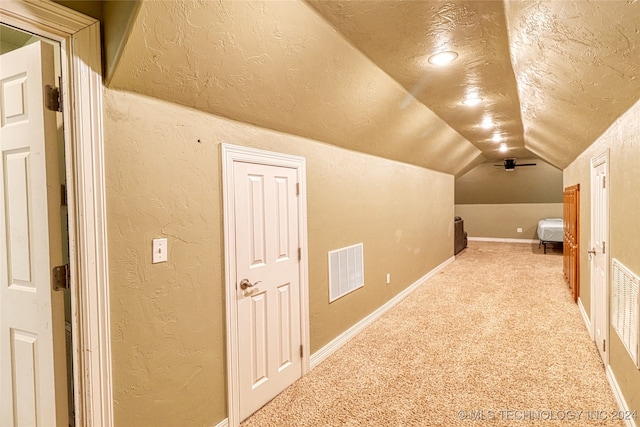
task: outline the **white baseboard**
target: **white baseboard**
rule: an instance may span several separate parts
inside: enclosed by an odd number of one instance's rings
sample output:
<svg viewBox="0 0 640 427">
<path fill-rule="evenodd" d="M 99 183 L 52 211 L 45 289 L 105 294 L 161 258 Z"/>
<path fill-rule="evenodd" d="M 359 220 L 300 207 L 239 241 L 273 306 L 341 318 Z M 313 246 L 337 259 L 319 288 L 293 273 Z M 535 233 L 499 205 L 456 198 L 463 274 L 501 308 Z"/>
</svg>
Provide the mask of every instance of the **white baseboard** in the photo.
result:
<svg viewBox="0 0 640 427">
<path fill-rule="evenodd" d="M 535 239 L 525 239 L 503 238 L 497 238 L 475 237 L 468 237 L 468 241 L 474 241 L 493 242 L 516 243 L 523 243 L 530 244 L 539 243 L 539 240 Z"/>
<path fill-rule="evenodd" d="M 439 265 L 388 301 L 386 303 L 338 336 L 319 350 L 310 356 L 310 369 L 314 368 L 342 346 L 377 319 L 407 296 L 430 278 L 442 270 L 446 266 L 455 260 L 455 257 L 451 257 Z"/>
<path fill-rule="evenodd" d="M 578 298 L 578 306 L 584 322 L 587 330 L 592 341 L 594 339 L 592 327 L 589 316 L 587 314 L 584 306 L 582 302 L 581 298 Z"/>
<path fill-rule="evenodd" d="M 621 391 L 618 384 L 610 365 L 606 365 L 605 371 L 606 377 L 609 383 L 620 411 L 624 413 L 628 413 L 629 409 L 627 404 Z M 626 419 L 624 424 L 628 427 L 638 427 L 636 422 L 632 419 Z"/>
<path fill-rule="evenodd" d="M 224 419 L 214 426 L 215 427 L 228 427 L 228 418 L 226 418 Z"/>
</svg>

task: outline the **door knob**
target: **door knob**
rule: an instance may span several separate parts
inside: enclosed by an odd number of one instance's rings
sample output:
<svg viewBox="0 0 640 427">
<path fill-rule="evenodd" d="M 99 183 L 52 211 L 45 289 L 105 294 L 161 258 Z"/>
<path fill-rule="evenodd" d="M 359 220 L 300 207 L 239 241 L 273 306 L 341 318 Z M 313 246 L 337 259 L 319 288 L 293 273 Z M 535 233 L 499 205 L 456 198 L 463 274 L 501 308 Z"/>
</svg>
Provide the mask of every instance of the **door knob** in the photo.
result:
<svg viewBox="0 0 640 427">
<path fill-rule="evenodd" d="M 261 281 L 256 281 L 256 282 L 252 284 L 249 280 L 245 278 L 246 279 L 242 279 L 240 283 L 240 288 L 243 290 L 253 287 L 259 283 L 261 283 Z"/>
</svg>

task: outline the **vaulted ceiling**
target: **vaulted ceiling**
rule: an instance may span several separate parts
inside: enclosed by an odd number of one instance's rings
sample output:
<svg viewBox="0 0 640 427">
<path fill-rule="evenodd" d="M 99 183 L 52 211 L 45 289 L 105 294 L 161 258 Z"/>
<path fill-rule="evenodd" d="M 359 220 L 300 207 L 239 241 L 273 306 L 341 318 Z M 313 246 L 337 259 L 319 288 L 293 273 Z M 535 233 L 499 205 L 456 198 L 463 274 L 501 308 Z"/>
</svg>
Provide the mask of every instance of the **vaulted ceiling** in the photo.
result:
<svg viewBox="0 0 640 427">
<path fill-rule="evenodd" d="M 481 162 L 501 160 L 506 157 L 527 158 L 537 157 L 563 169 L 640 97 L 640 1 L 374 1 L 313 0 L 303 1 L 171 1 L 143 0 L 109 85 L 114 88 L 126 89 L 240 121 L 448 173 L 459 175 Z M 428 61 L 431 54 L 452 50 L 458 57 L 448 65 L 435 65 Z M 472 96 L 480 100 L 475 106 L 462 102 Z M 505 153 L 498 150 L 501 143 L 507 146 Z"/>
</svg>

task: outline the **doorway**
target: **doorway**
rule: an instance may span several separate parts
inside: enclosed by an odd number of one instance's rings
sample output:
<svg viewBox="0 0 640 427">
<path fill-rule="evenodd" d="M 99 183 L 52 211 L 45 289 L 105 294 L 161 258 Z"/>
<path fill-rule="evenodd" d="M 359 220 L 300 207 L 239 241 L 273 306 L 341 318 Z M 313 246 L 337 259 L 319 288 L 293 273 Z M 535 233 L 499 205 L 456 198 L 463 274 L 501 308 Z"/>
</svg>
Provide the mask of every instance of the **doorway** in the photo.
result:
<svg viewBox="0 0 640 427">
<path fill-rule="evenodd" d="M 300 157 L 222 144 L 226 285 L 228 389 L 229 393 L 229 426 L 235 426 L 309 371 L 309 359 L 306 201 L 305 192 L 305 159 Z"/>
<path fill-rule="evenodd" d="M 102 89 L 100 39 L 100 30 L 98 21 L 51 2 L 0 2 L 0 23 L 58 43 L 60 47 L 62 86 L 62 116 L 65 124 L 64 145 L 67 155 L 65 159 L 69 238 L 69 270 L 72 347 L 70 351 L 73 355 L 74 417 L 76 425 L 90 425 L 113 426 L 109 324 L 109 296 L 106 236 L 106 223 L 102 120 Z M 56 420 L 39 420 L 40 425 L 56 425 Z M 14 98 L 21 91 L 13 91 Z M 65 386 L 56 380 L 56 386 Z"/>
<path fill-rule="evenodd" d="M 605 365 L 608 365 L 609 355 L 609 260 L 608 236 L 609 232 L 609 215 L 608 170 L 609 160 L 607 151 L 591 159 L 591 234 L 589 255 L 591 276 L 591 309 L 594 340 Z"/>
</svg>

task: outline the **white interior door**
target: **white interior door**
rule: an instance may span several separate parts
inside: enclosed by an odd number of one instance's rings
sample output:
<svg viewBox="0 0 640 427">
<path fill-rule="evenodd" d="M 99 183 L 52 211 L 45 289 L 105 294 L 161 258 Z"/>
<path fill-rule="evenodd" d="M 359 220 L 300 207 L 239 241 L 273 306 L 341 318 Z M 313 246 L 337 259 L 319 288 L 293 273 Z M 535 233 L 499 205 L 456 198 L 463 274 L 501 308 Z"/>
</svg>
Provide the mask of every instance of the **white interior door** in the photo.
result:
<svg viewBox="0 0 640 427">
<path fill-rule="evenodd" d="M 298 213 L 298 198 L 296 194 L 297 171 L 291 168 L 243 162 L 234 162 L 234 207 L 235 211 L 236 291 L 238 344 L 240 420 L 245 419 L 301 376 L 302 372 L 300 297 L 300 277 Z"/>
<path fill-rule="evenodd" d="M 604 363 L 608 364 L 608 334 L 609 330 L 608 297 L 608 250 L 607 246 L 608 232 L 608 194 L 607 171 L 607 156 L 603 155 L 592 160 L 591 181 L 591 246 L 589 254 L 591 263 L 592 319 L 594 330 L 594 339 Z"/>
<path fill-rule="evenodd" d="M 61 232 L 56 113 L 45 109 L 43 90 L 45 85 L 55 86 L 53 46 L 42 42 L 38 42 L 0 56 L 0 144 L 2 156 L 0 171 L 2 182 L 0 189 L 0 260 L 2 268 L 0 278 L 0 426 L 68 426 L 63 294 L 52 290 L 52 268 L 62 262 Z"/>
</svg>

